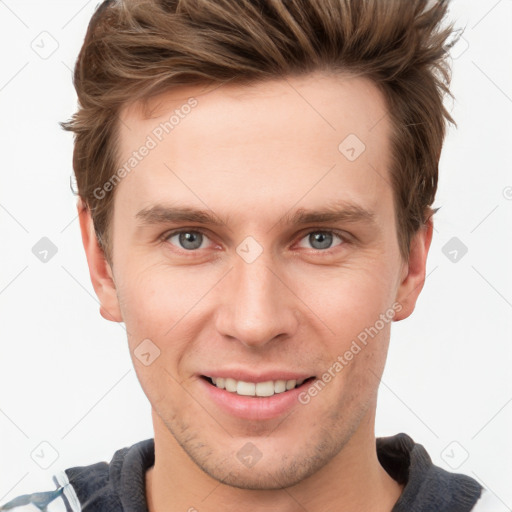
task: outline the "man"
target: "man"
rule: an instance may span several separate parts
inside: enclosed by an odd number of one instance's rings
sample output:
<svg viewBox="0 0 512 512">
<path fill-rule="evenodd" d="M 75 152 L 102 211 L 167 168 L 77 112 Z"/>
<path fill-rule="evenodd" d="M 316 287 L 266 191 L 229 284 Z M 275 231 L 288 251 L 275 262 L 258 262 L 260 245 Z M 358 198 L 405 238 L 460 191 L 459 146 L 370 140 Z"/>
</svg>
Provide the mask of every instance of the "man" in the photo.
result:
<svg viewBox="0 0 512 512">
<path fill-rule="evenodd" d="M 117 451 L 111 462 L 71 468 L 55 476 L 56 490 L 21 496 L 3 506 L 4 511 L 30 504 L 41 510 L 96 511 L 368 511 L 377 512 L 494 510 L 490 498 L 473 478 L 436 468 L 424 448 L 405 434 L 375 439 L 374 427 L 377 393 L 389 343 L 391 322 L 409 317 L 424 283 L 426 262 L 431 240 L 438 165 L 447 120 L 453 121 L 442 103 L 450 81 L 445 47 L 452 28 L 441 28 L 448 4 L 423 0 L 186 0 L 170 2 L 104 1 L 94 14 L 76 65 L 74 81 L 81 106 L 65 128 L 75 132 L 74 168 L 78 185 L 80 225 L 91 277 L 105 319 L 126 324 L 130 352 L 139 381 L 152 406 L 154 438 Z"/>
</svg>

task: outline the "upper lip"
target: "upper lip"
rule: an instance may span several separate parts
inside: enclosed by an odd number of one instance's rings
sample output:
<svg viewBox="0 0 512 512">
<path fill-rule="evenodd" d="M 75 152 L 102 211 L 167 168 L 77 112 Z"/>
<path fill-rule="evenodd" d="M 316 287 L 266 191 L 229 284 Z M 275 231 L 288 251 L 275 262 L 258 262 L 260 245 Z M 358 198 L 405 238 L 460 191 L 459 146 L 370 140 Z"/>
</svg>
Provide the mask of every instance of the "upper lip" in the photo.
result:
<svg viewBox="0 0 512 512">
<path fill-rule="evenodd" d="M 232 378 L 235 380 L 253 383 L 282 380 L 304 380 L 313 376 L 313 373 L 296 372 L 292 372 L 288 370 L 269 370 L 256 372 L 243 369 L 228 369 L 222 370 L 217 369 L 213 370 L 207 370 L 201 373 L 200 376 L 219 378 Z"/>
</svg>

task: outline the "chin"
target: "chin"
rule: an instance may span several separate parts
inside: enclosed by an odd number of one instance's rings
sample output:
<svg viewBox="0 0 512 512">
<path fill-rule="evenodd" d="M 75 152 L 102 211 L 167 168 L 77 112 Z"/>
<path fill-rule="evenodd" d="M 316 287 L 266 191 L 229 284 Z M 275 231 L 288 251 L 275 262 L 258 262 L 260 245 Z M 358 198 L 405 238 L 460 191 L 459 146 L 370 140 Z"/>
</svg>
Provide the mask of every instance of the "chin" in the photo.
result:
<svg viewBox="0 0 512 512">
<path fill-rule="evenodd" d="M 268 438 L 254 439 L 254 442 L 232 438 L 221 446 L 212 447 L 213 440 L 189 439 L 180 445 L 198 467 L 216 481 L 232 487 L 248 490 L 275 490 L 291 487 L 306 479 L 328 464 L 339 451 L 344 443 L 327 431 L 321 430 L 316 440 L 308 439 L 297 439 L 293 443 L 291 437 L 284 439 Z"/>
<path fill-rule="evenodd" d="M 314 465 L 308 464 L 304 461 L 300 462 L 290 461 L 285 465 L 282 461 L 274 465 L 265 464 L 260 460 L 261 466 L 257 467 L 240 469 L 240 464 L 231 464 L 222 466 L 222 470 L 217 466 L 210 471 L 208 467 L 201 467 L 209 476 L 225 485 L 246 490 L 276 490 L 291 487 L 299 483 L 317 471 L 324 464 L 319 461 Z"/>
</svg>

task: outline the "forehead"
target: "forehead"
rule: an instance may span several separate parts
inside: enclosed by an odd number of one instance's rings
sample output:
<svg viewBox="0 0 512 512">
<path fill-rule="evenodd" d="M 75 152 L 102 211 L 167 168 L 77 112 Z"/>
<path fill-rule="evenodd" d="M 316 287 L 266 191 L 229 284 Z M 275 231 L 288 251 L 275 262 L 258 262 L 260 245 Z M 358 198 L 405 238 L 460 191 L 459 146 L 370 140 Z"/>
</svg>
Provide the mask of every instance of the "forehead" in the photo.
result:
<svg viewBox="0 0 512 512">
<path fill-rule="evenodd" d="M 144 208 L 152 201 L 174 201 L 186 197 L 191 203 L 210 202 L 218 206 L 221 199 L 231 197 L 238 207 L 244 206 L 249 209 L 271 201 L 291 206 L 299 201 L 317 203 L 332 195 L 343 200 L 365 200 L 367 207 L 383 208 L 391 191 L 387 176 L 389 159 L 389 121 L 383 96 L 372 82 L 364 78 L 341 75 L 314 74 L 246 85 L 229 84 L 207 88 L 203 86 L 183 87 L 157 96 L 146 104 L 138 103 L 125 107 L 120 114 L 120 157 L 122 166 L 132 160 L 133 166 L 119 185 L 118 192 L 136 208 Z M 133 154 L 145 146 L 149 148 L 143 157 L 134 160 Z"/>
<path fill-rule="evenodd" d="M 388 127 L 385 101 L 377 86 L 367 78 L 338 73 L 325 73 L 316 72 L 307 75 L 255 82 L 249 85 L 230 83 L 210 86 L 202 85 L 176 87 L 149 99 L 125 105 L 120 112 L 120 133 L 124 149 L 130 150 L 137 136 L 153 133 L 154 137 L 169 135 L 168 130 L 159 135 L 158 124 L 171 120 L 172 131 L 180 124 L 182 133 L 186 129 L 181 122 L 192 113 L 203 122 L 207 121 L 205 127 L 206 131 L 214 124 L 222 123 L 226 127 L 239 123 L 240 118 L 230 114 L 247 114 L 244 125 L 251 124 L 255 129 L 262 120 L 263 128 L 268 131 L 271 125 L 283 112 L 289 121 L 296 115 L 302 116 L 304 128 L 319 126 L 324 130 L 328 128 L 340 136 L 351 130 L 358 133 L 363 140 L 369 140 L 375 127 L 381 125 L 377 132 L 385 131 Z M 200 108 L 190 107 L 192 97 Z M 216 135 L 210 131 L 208 139 Z M 294 127 L 286 126 L 288 132 Z M 200 127 L 194 125 L 194 132 Z M 173 112 L 175 119 L 171 119 Z"/>
</svg>

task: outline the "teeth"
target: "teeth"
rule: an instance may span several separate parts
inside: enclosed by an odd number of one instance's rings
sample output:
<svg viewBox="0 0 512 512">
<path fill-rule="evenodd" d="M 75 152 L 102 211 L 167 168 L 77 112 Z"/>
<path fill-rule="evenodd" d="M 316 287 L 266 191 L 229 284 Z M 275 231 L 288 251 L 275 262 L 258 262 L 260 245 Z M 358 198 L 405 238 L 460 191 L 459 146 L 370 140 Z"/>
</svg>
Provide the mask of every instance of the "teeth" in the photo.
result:
<svg viewBox="0 0 512 512">
<path fill-rule="evenodd" d="M 225 381 L 225 389 L 230 392 L 236 392 L 237 390 L 237 381 L 231 378 L 226 378 Z"/>
<path fill-rule="evenodd" d="M 274 384 L 274 392 L 277 393 L 281 393 L 285 391 L 286 391 L 286 381 L 284 380 L 276 380 Z"/>
<path fill-rule="evenodd" d="M 305 379 L 295 380 L 296 379 L 286 380 L 267 381 L 256 383 L 252 383 L 241 381 L 237 381 L 231 378 L 212 377 L 211 379 L 214 385 L 217 387 L 242 396 L 252 396 L 267 397 L 287 391 L 299 386 L 305 381 Z"/>
<path fill-rule="evenodd" d="M 274 381 L 267 381 L 265 382 L 261 382 L 256 384 L 255 387 L 255 392 L 256 396 L 270 396 L 274 395 L 275 391 Z"/>
<path fill-rule="evenodd" d="M 290 390 L 294 388 L 295 387 L 297 383 L 296 380 L 290 380 L 286 381 L 286 390 Z"/>
<path fill-rule="evenodd" d="M 255 394 L 256 386 L 254 383 L 250 383 L 241 381 L 238 381 L 237 384 L 236 389 L 236 393 L 240 395 L 249 396 L 254 396 Z"/>
</svg>

